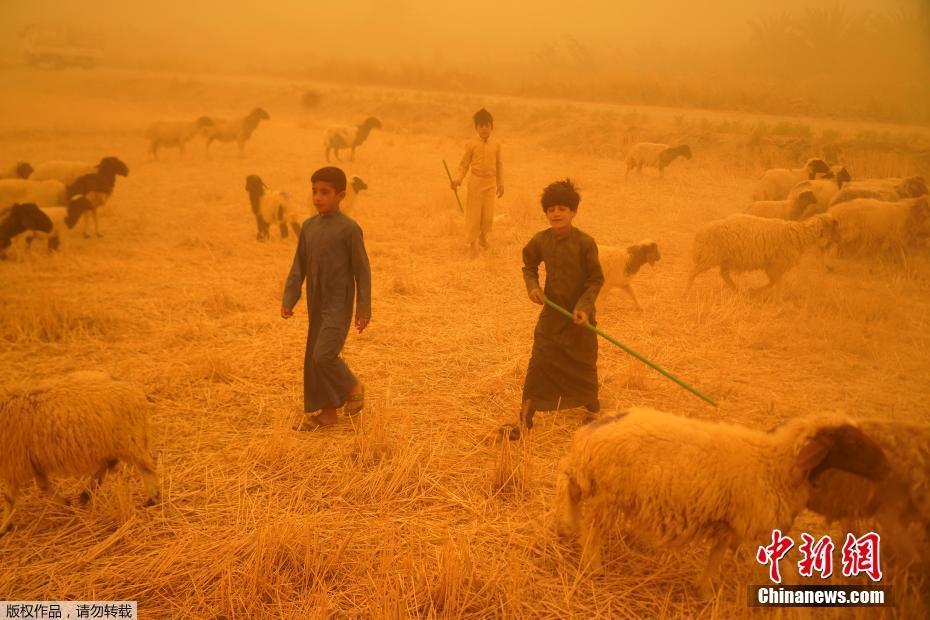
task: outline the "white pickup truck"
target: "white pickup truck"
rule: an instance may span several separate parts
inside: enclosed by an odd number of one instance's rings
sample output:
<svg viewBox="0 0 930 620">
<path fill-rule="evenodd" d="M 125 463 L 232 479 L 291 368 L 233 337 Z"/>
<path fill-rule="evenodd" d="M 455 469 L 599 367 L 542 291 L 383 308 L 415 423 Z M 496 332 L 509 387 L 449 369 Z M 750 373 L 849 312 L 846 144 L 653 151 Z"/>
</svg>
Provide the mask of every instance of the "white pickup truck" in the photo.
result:
<svg viewBox="0 0 930 620">
<path fill-rule="evenodd" d="M 23 56 L 26 64 L 42 68 L 61 69 L 71 67 L 94 68 L 103 57 L 103 51 L 93 44 L 94 37 L 84 33 L 79 33 L 68 28 L 34 24 L 27 27 L 20 32 Z"/>
</svg>

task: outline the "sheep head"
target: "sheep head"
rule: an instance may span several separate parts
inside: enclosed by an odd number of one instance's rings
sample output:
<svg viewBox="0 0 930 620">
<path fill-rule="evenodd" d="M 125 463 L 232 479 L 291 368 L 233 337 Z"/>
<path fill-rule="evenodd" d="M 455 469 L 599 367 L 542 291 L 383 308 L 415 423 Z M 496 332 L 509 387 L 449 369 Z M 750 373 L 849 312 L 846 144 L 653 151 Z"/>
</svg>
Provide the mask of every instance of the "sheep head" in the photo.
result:
<svg viewBox="0 0 930 620">
<path fill-rule="evenodd" d="M 365 127 L 369 129 L 369 130 L 374 129 L 381 129 L 382 125 L 381 121 L 375 117 L 368 117 L 362 124 L 360 127 Z"/>
<path fill-rule="evenodd" d="M 920 236 L 930 234 L 930 204 L 925 196 L 911 200 L 907 221 L 907 228 L 914 234 Z"/>
<path fill-rule="evenodd" d="M 252 120 L 256 122 L 263 120 L 270 120 L 270 115 L 262 108 L 256 107 L 249 113 L 248 117 Z"/>
<path fill-rule="evenodd" d="M 254 195 L 260 198 L 264 194 L 264 190 L 267 186 L 263 182 L 261 178 L 257 175 L 252 174 L 247 176 L 245 182 L 245 190 L 252 196 Z"/>
<path fill-rule="evenodd" d="M 846 183 L 850 182 L 852 179 L 850 174 L 845 167 L 841 167 L 835 174 L 835 179 L 837 183 L 838 187 L 842 187 Z"/>
<path fill-rule="evenodd" d="M 351 186 L 354 192 L 357 193 L 368 189 L 368 185 L 364 180 L 357 176 L 353 176 L 351 179 Z"/>
<path fill-rule="evenodd" d="M 896 187 L 896 191 L 901 198 L 916 198 L 928 194 L 928 188 L 925 179 L 920 176 L 914 176 L 906 179 Z"/>
<path fill-rule="evenodd" d="M 656 242 L 649 240 L 643 240 L 636 244 L 630 246 L 626 249 L 631 258 L 630 264 L 635 264 L 637 267 L 647 263 L 652 265 L 659 261 L 661 258 Z"/>
<path fill-rule="evenodd" d="M 811 180 L 816 178 L 817 174 L 821 174 L 830 177 L 834 174 L 833 173 L 829 166 L 822 159 L 816 158 L 812 158 L 807 161 L 805 167 L 808 171 L 808 179 Z"/>
<path fill-rule="evenodd" d="M 216 126 L 213 119 L 207 116 L 201 116 L 194 122 L 194 126 L 197 131 L 202 130 L 208 127 Z"/>
<path fill-rule="evenodd" d="M 817 203 L 816 195 L 810 190 L 805 190 L 796 195 L 794 207 L 791 214 L 791 219 L 799 219 L 801 215 L 807 210 L 807 208 Z"/>
<path fill-rule="evenodd" d="M 807 436 L 800 446 L 793 467 L 800 480 L 809 481 L 827 469 L 836 469 L 877 481 L 885 477 L 890 469 L 889 461 L 880 446 L 857 426 L 851 423 L 841 423 L 821 426 Z"/>
<path fill-rule="evenodd" d="M 814 231 L 814 239 L 818 241 L 818 245 L 823 248 L 840 241 L 839 223 L 834 215 L 827 213 L 821 213 L 810 218 L 803 223 Z"/>
<path fill-rule="evenodd" d="M 109 176 L 113 176 L 117 175 L 122 176 L 128 176 L 129 172 L 128 166 L 120 159 L 114 156 L 109 156 L 101 159 L 100 163 L 96 166 L 98 171 Z"/>
<path fill-rule="evenodd" d="M 26 162 L 19 162 L 15 168 L 15 174 L 20 178 L 24 179 L 28 179 L 34 170 L 30 164 Z"/>
</svg>

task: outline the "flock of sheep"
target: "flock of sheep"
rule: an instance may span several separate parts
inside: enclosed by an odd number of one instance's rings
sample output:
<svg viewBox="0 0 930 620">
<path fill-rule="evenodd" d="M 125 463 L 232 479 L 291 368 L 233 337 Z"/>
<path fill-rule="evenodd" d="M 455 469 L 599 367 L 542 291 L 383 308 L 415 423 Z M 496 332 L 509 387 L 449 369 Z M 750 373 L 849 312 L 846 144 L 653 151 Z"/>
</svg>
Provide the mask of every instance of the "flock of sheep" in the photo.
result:
<svg viewBox="0 0 930 620">
<path fill-rule="evenodd" d="M 857 421 L 826 415 L 807 416 L 766 432 L 730 424 L 706 422 L 638 408 L 603 416 L 577 430 L 571 450 L 558 464 L 555 521 L 557 531 L 582 538 L 584 564 L 599 569 L 604 535 L 620 523 L 660 546 L 708 539 L 713 544 L 706 571 L 696 580 L 704 594 L 725 551 L 764 540 L 774 527 L 787 531 L 805 507 L 833 520 L 875 517 L 901 564 L 916 560 L 908 536 L 915 526 L 924 545 L 930 540 L 930 426 L 877 420 Z M 764 270 L 772 287 L 809 247 L 834 245 L 843 253 L 883 250 L 904 251 L 930 234 L 927 186 L 923 177 L 853 181 L 846 168 L 832 168 L 820 159 L 810 159 L 802 168 L 768 170 L 761 178 L 753 202 L 746 211 L 707 224 L 696 233 L 688 289 L 698 274 L 716 266 L 727 285 L 735 289 L 732 272 Z M 10 527 L 19 489 L 32 479 L 49 492 L 48 475 L 92 476 L 82 502 L 120 459 L 140 469 L 151 503 L 158 499 L 158 484 L 147 442 L 148 404 L 143 391 L 98 372 L 78 372 L 36 387 L 10 391 L 0 399 L 0 429 L 6 448 L 0 455 L 4 507 L 0 535 Z M 129 175 L 128 167 L 116 157 L 105 157 L 95 165 L 56 161 L 39 165 L 17 164 L 0 183 L 0 250 L 8 248 L 13 237 L 48 238 L 50 250 L 84 216 L 86 236 L 96 215 L 114 190 L 116 177 Z M 237 143 L 240 153 L 266 112 L 259 107 L 239 119 L 202 117 L 192 122 L 159 122 L 146 133 L 152 158 L 164 147 L 183 149 L 192 138 Z M 276 227 L 282 238 L 299 231 L 304 216 L 285 193 L 268 187 L 258 175 L 249 175 L 244 183 L 261 241 Z M 657 243 L 647 240 L 626 248 L 600 246 L 606 290 L 621 287 L 640 308 L 629 282 L 642 266 L 661 260 Z M 645 143 L 633 146 L 626 159 L 627 172 L 653 166 L 661 173 L 675 158 L 692 156 L 690 147 Z M 381 122 L 371 117 L 358 126 L 328 129 L 324 138 L 325 155 L 358 147 Z M 367 185 L 360 177 L 351 177 L 345 209 Z"/>
</svg>

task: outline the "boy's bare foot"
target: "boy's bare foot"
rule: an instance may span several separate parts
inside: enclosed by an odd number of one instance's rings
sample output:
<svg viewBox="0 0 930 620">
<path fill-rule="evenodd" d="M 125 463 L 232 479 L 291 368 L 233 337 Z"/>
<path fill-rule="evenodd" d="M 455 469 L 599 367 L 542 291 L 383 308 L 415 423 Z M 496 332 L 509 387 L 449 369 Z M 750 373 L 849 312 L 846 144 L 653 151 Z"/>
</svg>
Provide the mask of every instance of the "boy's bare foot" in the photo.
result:
<svg viewBox="0 0 930 620">
<path fill-rule="evenodd" d="M 345 416 L 354 416 L 360 413 L 364 409 L 365 393 L 364 383 L 358 382 L 348 396 L 344 409 Z"/>
<path fill-rule="evenodd" d="M 293 428 L 294 430 L 301 431 L 311 431 L 321 427 L 330 426 L 336 424 L 338 420 L 336 409 L 323 409 L 320 413 L 313 415 L 309 415 L 305 414 L 303 420 Z"/>
</svg>

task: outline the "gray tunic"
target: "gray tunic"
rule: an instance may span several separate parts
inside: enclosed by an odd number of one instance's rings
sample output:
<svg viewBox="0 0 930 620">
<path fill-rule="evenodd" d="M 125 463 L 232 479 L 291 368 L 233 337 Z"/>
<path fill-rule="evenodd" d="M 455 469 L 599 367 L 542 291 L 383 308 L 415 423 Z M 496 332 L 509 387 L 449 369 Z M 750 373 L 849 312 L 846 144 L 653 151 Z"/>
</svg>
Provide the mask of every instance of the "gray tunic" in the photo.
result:
<svg viewBox="0 0 930 620">
<path fill-rule="evenodd" d="M 309 326 L 304 365 L 304 410 L 309 413 L 324 408 L 337 408 L 344 404 L 357 379 L 339 356 L 352 323 L 354 304 L 356 317 L 371 318 L 371 274 L 361 228 L 356 222 L 341 212 L 337 212 L 325 215 L 317 215 L 304 222 L 300 234 L 296 254 L 285 285 L 282 306 L 291 310 L 300 299 L 302 282 L 306 279 Z"/>
</svg>

